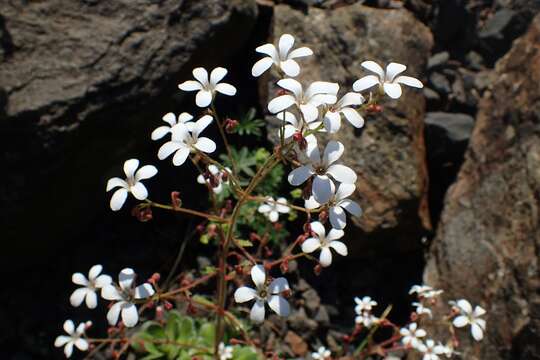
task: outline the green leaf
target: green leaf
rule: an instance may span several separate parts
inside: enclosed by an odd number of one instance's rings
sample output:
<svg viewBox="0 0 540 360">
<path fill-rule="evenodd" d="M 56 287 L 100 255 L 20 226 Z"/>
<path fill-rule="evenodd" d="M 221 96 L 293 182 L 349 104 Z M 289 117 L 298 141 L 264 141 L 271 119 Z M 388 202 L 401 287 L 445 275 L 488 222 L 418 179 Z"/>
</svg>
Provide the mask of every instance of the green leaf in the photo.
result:
<svg viewBox="0 0 540 360">
<path fill-rule="evenodd" d="M 214 323 L 206 322 L 201 325 L 199 332 L 199 337 L 200 337 L 203 344 L 210 347 L 214 345 L 215 333 L 215 327 Z"/>
<path fill-rule="evenodd" d="M 240 118 L 239 122 L 235 130 L 236 133 L 240 135 L 253 135 L 258 137 L 262 137 L 262 129 L 265 125 L 265 121 L 261 119 L 256 119 L 256 112 L 255 108 L 250 108 L 244 116 Z"/>
<path fill-rule="evenodd" d="M 239 246 L 244 247 L 252 247 L 253 245 L 254 244 L 250 241 L 249 240 L 237 239 L 236 242 Z"/>
<path fill-rule="evenodd" d="M 248 347 L 235 347 L 233 353 L 233 359 L 238 360 L 258 360 L 259 357 L 255 351 Z"/>
<path fill-rule="evenodd" d="M 185 317 L 179 321 L 179 334 L 177 338 L 180 341 L 187 342 L 193 338 L 195 334 L 194 327 L 194 323 L 192 319 L 187 317 Z"/>
</svg>

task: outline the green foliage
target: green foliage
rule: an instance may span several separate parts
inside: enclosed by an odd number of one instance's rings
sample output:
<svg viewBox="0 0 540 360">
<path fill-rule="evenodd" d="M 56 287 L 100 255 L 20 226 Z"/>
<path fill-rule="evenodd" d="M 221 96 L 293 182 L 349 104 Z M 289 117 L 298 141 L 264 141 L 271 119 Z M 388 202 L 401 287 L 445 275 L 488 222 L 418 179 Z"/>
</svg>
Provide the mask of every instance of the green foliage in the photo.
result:
<svg viewBox="0 0 540 360">
<path fill-rule="evenodd" d="M 239 122 L 235 130 L 236 133 L 240 135 L 252 135 L 257 137 L 261 137 L 263 133 L 262 132 L 263 127 L 264 129 L 265 124 L 264 120 L 256 118 L 256 111 L 254 108 L 250 108 L 244 116 L 240 118 Z"/>
<path fill-rule="evenodd" d="M 132 348 L 137 352 L 143 354 L 142 360 L 190 360 L 195 356 L 205 360 L 209 360 L 213 359 L 213 354 L 215 334 L 215 326 L 213 322 L 209 322 L 203 319 L 194 319 L 183 315 L 178 312 L 173 310 L 167 314 L 166 320 L 163 324 L 153 321 L 146 322 L 141 328 L 133 337 Z M 233 346 L 233 360 L 256 360 L 259 358 L 256 352 L 249 347 L 241 346 Z"/>
</svg>

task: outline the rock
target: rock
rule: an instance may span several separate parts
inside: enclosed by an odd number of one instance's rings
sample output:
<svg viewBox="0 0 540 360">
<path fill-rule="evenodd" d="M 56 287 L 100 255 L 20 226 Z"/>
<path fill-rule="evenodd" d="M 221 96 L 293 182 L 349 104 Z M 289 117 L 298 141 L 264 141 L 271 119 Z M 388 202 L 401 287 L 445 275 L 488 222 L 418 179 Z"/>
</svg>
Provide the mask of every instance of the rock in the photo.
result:
<svg viewBox="0 0 540 360">
<path fill-rule="evenodd" d="M 479 71 L 483 69 L 484 67 L 484 61 L 482 57 L 478 52 L 475 51 L 471 51 L 467 53 L 466 58 L 467 67 L 473 70 Z"/>
<path fill-rule="evenodd" d="M 292 314 L 286 319 L 291 329 L 303 334 L 307 337 L 307 333 L 312 333 L 318 329 L 319 325 L 316 321 L 309 317 L 307 315 L 303 308 L 298 308 L 298 310 L 292 312 Z"/>
<path fill-rule="evenodd" d="M 320 306 L 320 299 L 317 293 L 313 288 L 302 293 L 302 298 L 304 299 L 305 307 L 314 315 Z"/>
<path fill-rule="evenodd" d="M 308 350 L 308 346 L 306 342 L 297 334 L 291 331 L 288 331 L 285 337 L 285 341 L 291 348 L 294 354 L 298 356 L 302 356 L 306 354 Z"/>
<path fill-rule="evenodd" d="M 439 72 L 435 72 L 430 75 L 429 80 L 431 87 L 440 94 L 446 96 L 450 94 L 452 90 L 451 88 L 451 84 L 447 77 L 441 73 Z"/>
<path fill-rule="evenodd" d="M 430 225 L 424 201 L 427 180 L 425 170 L 422 126 L 423 122 L 424 102 L 421 93 L 407 88 L 399 102 L 385 101 L 385 112 L 374 121 L 368 120 L 365 128 L 360 131 L 353 130 L 346 121 L 336 138 L 345 144 L 344 162 L 353 167 L 359 176 L 356 196 L 364 210 L 364 215 L 356 224 L 364 232 L 370 233 L 383 229 L 396 229 L 404 225 L 404 219 L 411 220 L 406 226 L 413 225 L 409 230 L 418 232 Z M 316 55 L 301 62 L 302 71 L 298 79 L 304 83 L 319 80 L 338 82 L 341 86 L 340 94 L 350 91 L 353 82 L 365 74 L 360 65 L 365 59 L 374 59 L 381 63 L 393 61 L 409 64 L 408 73 L 421 78 L 432 43 L 432 37 L 428 29 L 411 15 L 406 9 L 392 10 L 380 10 L 357 4 L 330 10 L 310 8 L 306 15 L 285 5 L 276 6 L 274 12 L 273 34 L 294 33 L 298 43 L 311 47 Z M 263 99 L 273 98 L 276 88 L 271 85 L 269 92 Z M 406 212 L 399 205 L 406 201 L 411 205 Z M 268 133 L 276 134 L 275 128 L 271 128 Z M 399 30 L 403 28 L 411 29 L 405 33 Z"/>
<path fill-rule="evenodd" d="M 3 180 L 0 186 L 0 207 L 4 241 L 11 244 L 5 253 L 28 253 L 28 248 L 42 259 L 61 245 L 62 240 L 73 237 L 90 222 L 95 211 L 107 207 L 107 200 L 104 191 L 109 169 L 114 165 L 114 177 L 124 160 L 135 155 L 134 148 L 140 143 L 149 144 L 149 131 L 157 124 L 164 113 L 174 108 L 173 94 L 178 94 L 176 86 L 180 79 L 189 77 L 195 61 L 205 58 L 208 66 L 220 65 L 246 42 L 257 15 L 255 0 L 208 0 L 189 2 L 173 0 L 146 0 L 125 2 L 52 0 L 50 1 L 0 2 L 0 141 L 2 148 L 0 158 L 3 165 Z M 36 239 L 35 243 L 28 244 L 17 239 Z M 181 99 L 176 95 L 176 104 Z"/>
<path fill-rule="evenodd" d="M 465 114 L 437 112 L 428 112 L 425 119 L 426 127 L 426 132 L 437 138 L 429 140 L 439 144 L 446 141 L 451 146 L 453 146 L 463 142 L 467 143 L 474 125 L 474 119 L 472 116 Z"/>
<path fill-rule="evenodd" d="M 446 64 L 450 57 L 449 53 L 447 51 L 443 51 L 435 54 L 430 57 L 427 64 L 427 70 L 431 70 L 435 68 L 439 67 L 445 64 Z"/>
<path fill-rule="evenodd" d="M 475 343 L 467 330 L 458 330 L 461 351 L 465 359 L 539 359 L 540 345 L 537 338 L 540 331 L 540 271 L 538 261 L 540 242 L 539 218 L 540 204 L 538 197 L 540 186 L 540 50 L 540 14 L 534 18 L 527 34 L 515 41 L 511 51 L 496 64 L 496 79 L 490 90 L 484 94 L 464 162 L 456 182 L 447 193 L 444 210 L 430 253 L 423 279 L 428 284 L 445 290 L 444 300 L 464 298 L 487 309 L 487 330 L 483 342 Z M 428 329 L 431 334 L 436 329 Z"/>
</svg>

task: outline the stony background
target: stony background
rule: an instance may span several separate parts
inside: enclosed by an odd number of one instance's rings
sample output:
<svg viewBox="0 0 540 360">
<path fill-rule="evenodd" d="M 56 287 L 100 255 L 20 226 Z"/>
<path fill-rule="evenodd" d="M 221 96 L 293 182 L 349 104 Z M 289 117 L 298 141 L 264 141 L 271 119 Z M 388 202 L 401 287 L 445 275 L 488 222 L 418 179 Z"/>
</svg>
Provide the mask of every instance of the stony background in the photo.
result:
<svg viewBox="0 0 540 360">
<path fill-rule="evenodd" d="M 464 359 L 540 359 L 539 234 L 540 142 L 540 15 L 539 0 L 326 0 L 234 0 L 147 0 L 106 2 L 97 0 L 49 1 L 11 0 L 0 2 L 0 209 L 1 271 L 4 283 L 0 306 L 0 354 L 3 359 L 50 359 L 60 356 L 51 349 L 51 340 L 70 311 L 68 304 L 70 274 L 100 261 L 112 273 L 129 264 L 149 273 L 168 266 L 185 232 L 195 225 L 188 220 L 160 214 L 153 223 L 138 224 L 127 214 L 110 214 L 103 189 L 107 178 L 118 172 L 118 164 L 132 155 L 154 164 L 156 147 L 147 136 L 164 112 L 192 110 L 175 86 L 196 66 L 228 66 L 241 101 L 264 112 L 264 104 L 275 90 L 249 77 L 249 68 L 256 59 L 253 48 L 287 31 L 315 50 L 316 59 L 306 62 L 300 79 L 337 81 L 346 89 L 362 74 L 359 64 L 368 58 L 406 63 L 410 74 L 424 79 L 424 92 L 406 91 L 401 103 L 387 102 L 383 116 L 370 120 L 362 131 L 343 131 L 338 138 L 348 145 L 345 161 L 359 172 L 357 197 L 366 213 L 348 236 L 353 254 L 317 279 L 306 270 L 296 288 L 303 305 L 283 327 L 285 341 L 293 352 L 304 350 L 301 339 L 316 334 L 330 345 L 351 322 L 352 296 L 367 294 L 396 305 L 396 321 L 403 321 L 408 309 L 407 287 L 422 280 L 446 290 L 445 299 L 466 297 L 488 309 L 488 340 L 475 346 L 464 335 Z M 149 190 L 159 198 L 166 198 L 168 189 L 181 189 L 195 206 L 201 204 L 196 190 L 184 187 L 192 175 L 160 164 L 159 188 Z M 236 114 L 246 110 L 223 102 L 225 113 Z"/>
</svg>

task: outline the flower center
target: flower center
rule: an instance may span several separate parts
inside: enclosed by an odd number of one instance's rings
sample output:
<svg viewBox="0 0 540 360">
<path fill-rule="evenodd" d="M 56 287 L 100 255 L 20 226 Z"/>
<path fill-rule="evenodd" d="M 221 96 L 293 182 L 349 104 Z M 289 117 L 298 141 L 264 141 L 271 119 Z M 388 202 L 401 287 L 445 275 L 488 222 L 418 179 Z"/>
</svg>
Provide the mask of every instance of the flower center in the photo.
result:
<svg viewBox="0 0 540 360">
<path fill-rule="evenodd" d="M 325 175 L 326 173 L 326 169 L 323 165 L 319 165 L 315 167 L 314 170 L 317 175 Z"/>
</svg>

